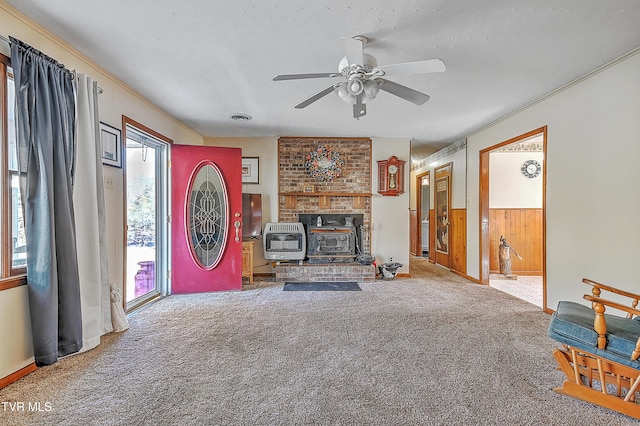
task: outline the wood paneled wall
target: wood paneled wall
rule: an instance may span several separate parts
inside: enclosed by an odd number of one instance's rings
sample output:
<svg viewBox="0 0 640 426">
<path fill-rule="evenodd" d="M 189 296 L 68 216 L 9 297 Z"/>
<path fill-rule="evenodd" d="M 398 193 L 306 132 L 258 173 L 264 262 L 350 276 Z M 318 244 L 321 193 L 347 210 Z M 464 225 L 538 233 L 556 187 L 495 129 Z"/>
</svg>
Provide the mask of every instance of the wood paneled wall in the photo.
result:
<svg viewBox="0 0 640 426">
<path fill-rule="evenodd" d="M 499 273 L 499 261 L 498 257 L 500 241 L 500 236 L 504 236 L 509 244 L 524 260 L 520 260 L 512 251 L 510 256 L 513 275 L 543 275 L 543 245 L 542 222 L 543 214 L 542 209 L 490 209 L 489 217 L 490 229 L 490 273 Z"/>
<path fill-rule="evenodd" d="M 451 232 L 450 239 L 451 270 L 466 274 L 466 227 L 466 209 L 450 209 L 451 215 L 450 220 L 451 224 L 450 228 Z"/>
</svg>

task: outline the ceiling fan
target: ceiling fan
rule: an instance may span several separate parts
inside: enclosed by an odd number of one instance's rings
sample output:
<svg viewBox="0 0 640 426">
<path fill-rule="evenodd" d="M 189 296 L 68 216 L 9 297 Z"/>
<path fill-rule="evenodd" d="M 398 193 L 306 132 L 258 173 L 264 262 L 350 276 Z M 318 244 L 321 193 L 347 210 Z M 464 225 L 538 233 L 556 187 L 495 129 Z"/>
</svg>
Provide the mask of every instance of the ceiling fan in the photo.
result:
<svg viewBox="0 0 640 426">
<path fill-rule="evenodd" d="M 333 84 L 325 89 L 300 103 L 294 107 L 301 110 L 332 92 L 336 93 L 343 101 L 353 104 L 353 117 L 358 119 L 366 114 L 366 103 L 375 98 L 379 91 L 382 90 L 418 105 L 424 104 L 430 97 L 425 94 L 410 88 L 388 80 L 384 77 L 402 74 L 409 74 L 442 72 L 446 70 L 444 62 L 439 59 L 435 59 L 381 66 L 377 65 L 376 59 L 363 51 L 368 39 L 363 36 L 355 36 L 351 38 L 343 38 L 347 54 L 339 61 L 337 73 L 320 73 L 276 75 L 272 81 L 296 80 L 300 79 L 323 78 L 345 77 L 346 81 Z"/>
</svg>

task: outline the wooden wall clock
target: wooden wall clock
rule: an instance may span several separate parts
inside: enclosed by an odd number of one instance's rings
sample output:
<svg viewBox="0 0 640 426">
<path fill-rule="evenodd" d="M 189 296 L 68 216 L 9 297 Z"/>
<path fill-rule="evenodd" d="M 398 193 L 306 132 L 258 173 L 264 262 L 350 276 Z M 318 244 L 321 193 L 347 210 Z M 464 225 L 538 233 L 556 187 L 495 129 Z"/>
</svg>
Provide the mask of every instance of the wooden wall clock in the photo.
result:
<svg viewBox="0 0 640 426">
<path fill-rule="evenodd" d="M 405 160 L 399 160 L 396 156 L 392 156 L 385 160 L 377 161 L 378 165 L 378 175 L 379 187 L 378 192 L 384 196 L 396 196 L 404 193 L 404 172 Z"/>
</svg>

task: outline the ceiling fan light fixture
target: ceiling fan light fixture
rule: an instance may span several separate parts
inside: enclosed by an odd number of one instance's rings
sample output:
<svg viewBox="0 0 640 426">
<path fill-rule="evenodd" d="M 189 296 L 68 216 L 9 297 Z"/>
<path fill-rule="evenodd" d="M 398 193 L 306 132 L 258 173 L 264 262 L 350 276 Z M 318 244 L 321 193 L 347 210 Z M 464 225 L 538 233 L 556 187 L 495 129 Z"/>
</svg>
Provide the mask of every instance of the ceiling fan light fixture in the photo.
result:
<svg viewBox="0 0 640 426">
<path fill-rule="evenodd" d="M 380 88 L 380 85 L 378 81 L 374 80 L 366 80 L 363 85 L 364 95 L 366 101 L 371 100 L 375 98 L 379 92 Z"/>
<path fill-rule="evenodd" d="M 352 95 L 349 89 L 349 82 L 344 82 L 340 84 L 336 87 L 335 91 L 340 98 L 341 99 L 345 102 L 350 104 L 354 104 L 355 102 L 355 96 Z"/>
<path fill-rule="evenodd" d="M 362 102 L 365 103 L 375 98 L 379 92 L 381 84 L 375 80 L 368 80 L 362 81 L 358 79 L 353 79 L 339 84 L 338 84 L 335 89 L 336 94 L 346 103 L 356 105 L 358 96 L 362 94 Z M 353 85 L 357 85 L 357 86 L 355 91 Z"/>
<path fill-rule="evenodd" d="M 354 78 L 348 82 L 349 86 L 349 91 L 351 95 L 356 96 L 360 94 L 364 89 L 364 85 L 362 81 L 358 78 Z"/>
</svg>

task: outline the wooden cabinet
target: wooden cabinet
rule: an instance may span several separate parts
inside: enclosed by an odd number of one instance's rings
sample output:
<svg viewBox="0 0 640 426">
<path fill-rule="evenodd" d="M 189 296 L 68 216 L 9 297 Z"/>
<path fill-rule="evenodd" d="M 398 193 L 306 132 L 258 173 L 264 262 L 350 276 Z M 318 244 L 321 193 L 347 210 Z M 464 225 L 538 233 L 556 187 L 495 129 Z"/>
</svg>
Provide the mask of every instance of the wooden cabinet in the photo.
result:
<svg viewBox="0 0 640 426">
<path fill-rule="evenodd" d="M 253 249 L 254 241 L 244 241 L 242 244 L 242 278 L 247 277 L 249 280 L 249 284 L 253 284 Z"/>
</svg>

